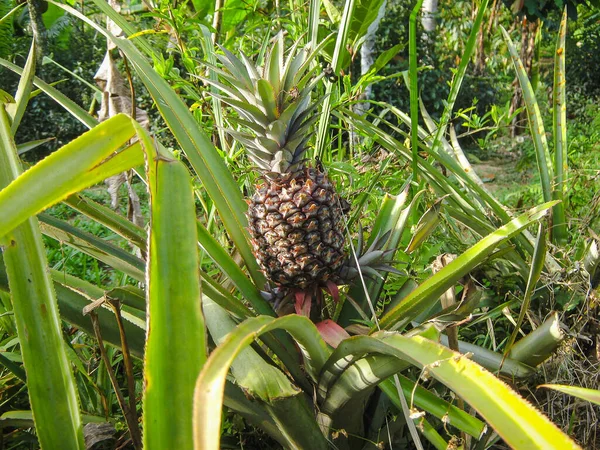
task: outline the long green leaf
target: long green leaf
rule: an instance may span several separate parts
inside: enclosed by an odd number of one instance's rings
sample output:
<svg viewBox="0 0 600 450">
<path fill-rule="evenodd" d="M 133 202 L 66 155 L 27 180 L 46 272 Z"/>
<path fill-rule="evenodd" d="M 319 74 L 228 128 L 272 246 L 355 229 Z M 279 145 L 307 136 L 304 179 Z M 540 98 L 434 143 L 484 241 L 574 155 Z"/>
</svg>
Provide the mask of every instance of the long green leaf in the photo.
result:
<svg viewBox="0 0 600 450">
<path fill-rule="evenodd" d="M 598 390 L 585 388 L 574 386 L 563 385 L 553 384 L 544 384 L 537 387 L 550 389 L 564 393 L 582 399 L 600 406 L 600 391 Z"/>
<path fill-rule="evenodd" d="M 147 249 L 147 232 L 142 228 L 134 224 L 126 218 L 115 212 L 111 209 L 79 194 L 68 196 L 64 201 L 64 203 L 97 222 L 105 226 L 124 238 L 137 247 L 144 253 Z"/>
<path fill-rule="evenodd" d="M 346 340 L 337 348 L 328 361 L 321 378 L 330 378 L 337 373 L 342 372 L 336 380 L 327 390 L 325 400 L 320 408 L 321 413 L 329 415 L 335 419 L 335 415 L 343 413 L 340 409 L 357 394 L 379 384 L 392 400 L 398 399 L 398 393 L 393 381 L 389 377 L 407 368 L 411 364 L 390 356 L 386 356 L 377 353 L 386 352 L 387 346 L 378 340 L 362 336 L 357 336 Z M 483 431 L 485 426 L 482 422 L 444 401 L 432 393 L 420 387 L 415 388 L 415 384 L 405 377 L 400 376 L 399 380 L 403 393 L 409 402 L 441 419 L 445 418 L 450 424 L 475 437 L 479 437 Z M 334 369 L 331 374 L 327 368 Z"/>
<path fill-rule="evenodd" d="M 282 445 L 286 444 L 287 442 L 279 430 L 277 425 L 260 405 L 250 399 L 247 398 L 241 389 L 230 382 L 226 382 L 225 389 L 225 395 L 224 402 L 225 406 L 237 412 L 249 421 L 249 422 L 262 429 Z"/>
<path fill-rule="evenodd" d="M 311 48 L 316 48 L 318 44 L 318 31 L 319 21 L 321 6 L 321 0 L 309 0 L 308 32 L 308 41 Z"/>
<path fill-rule="evenodd" d="M 461 58 L 459 66 L 453 78 L 451 85 L 449 94 L 432 145 L 432 150 L 437 151 L 437 147 L 445 133 L 446 128 L 451 116 L 453 108 L 459 93 L 465 74 L 476 44 L 477 39 L 480 33 L 480 29 L 489 0 L 483 0 L 480 5 L 463 52 Z M 460 155 L 465 159 L 461 149 L 456 149 L 456 151 L 460 150 Z M 456 160 L 461 161 L 460 157 Z"/>
<path fill-rule="evenodd" d="M 522 90 L 527 112 L 530 129 L 533 140 L 542 187 L 543 197 L 545 202 L 551 201 L 553 197 L 552 181 L 554 177 L 550 155 L 544 127 L 538 103 L 525 69 L 517 51 L 507 31 L 501 26 L 501 30 L 507 45 L 516 71 L 520 86 Z"/>
<path fill-rule="evenodd" d="M 236 384 L 243 388 L 249 395 L 267 402 L 280 398 L 297 395 L 299 391 L 280 370 L 264 361 L 253 348 L 244 348 L 232 363 L 232 373 L 236 380 Z M 207 328 L 216 345 L 221 344 L 229 333 L 235 329 L 237 325 L 225 310 L 209 299 L 203 298 L 203 311 L 206 318 Z"/>
<path fill-rule="evenodd" d="M 77 327 L 93 337 L 94 333 L 92 323 L 89 316 L 83 316 L 83 309 L 89 306 L 91 302 L 100 298 L 104 295 L 104 291 L 96 286 L 65 273 L 54 270 L 50 270 L 58 303 L 59 310 L 61 318 L 70 324 Z M 110 308 L 97 308 L 96 310 L 103 338 L 105 342 L 117 347 L 121 346 L 119 331 L 114 314 Z M 125 331 L 130 349 L 133 355 L 141 359 L 144 351 L 145 337 L 145 330 L 127 320 L 124 323 Z M 2 256 L 0 253 L 0 290 L 9 292 L 8 281 Z M 127 319 L 126 312 L 123 317 Z"/>
<path fill-rule="evenodd" d="M 94 330 L 90 317 L 83 315 L 83 308 L 90 305 L 90 298 L 72 287 L 69 282 L 64 282 L 62 274 L 54 277 L 54 287 L 56 291 L 61 317 L 70 324 L 77 327 L 89 335 L 94 337 Z M 102 334 L 104 342 L 120 348 L 121 346 L 121 341 L 116 319 L 112 310 L 103 307 L 95 309 Z M 140 359 L 143 358 L 145 341 L 145 333 L 144 329 L 126 320 L 123 322 L 129 348 L 132 355 Z"/>
<path fill-rule="evenodd" d="M 197 228 L 199 244 L 213 260 L 244 297 L 254 308 L 255 313 L 275 316 L 271 307 L 261 295 L 257 288 L 243 272 L 233 259 L 200 222 L 197 220 Z M 288 337 L 276 330 L 272 335 L 264 336 L 263 340 L 284 364 L 298 384 L 303 387 L 307 387 L 307 382 L 297 361 L 295 351 L 288 351 L 294 348 Z M 241 312 L 239 306 L 243 306 L 238 299 L 234 299 L 239 305 L 234 308 L 230 308 L 221 301 L 221 305 L 231 312 Z M 224 299 L 212 296 L 210 297 L 217 302 Z M 250 314 L 245 314 L 240 317 L 248 317 Z M 207 276 L 202 277 L 208 282 Z M 207 291 L 209 297 L 211 292 Z"/>
<path fill-rule="evenodd" d="M 455 203 L 455 207 L 462 209 L 464 213 L 469 214 L 483 222 L 489 222 L 489 214 L 479 206 L 484 205 L 491 210 L 500 218 L 503 223 L 507 223 L 513 218 L 504 206 L 464 171 L 454 158 L 450 157 L 446 152 L 431 152 L 430 156 L 453 173 L 471 192 L 466 192 L 424 159 L 419 158 L 419 166 L 427 180 L 439 195 L 451 194 L 447 201 Z M 378 143 L 391 152 L 397 153 L 408 161 L 412 161 L 412 156 L 402 143 L 379 128 L 348 110 L 343 108 L 344 115 L 355 128 L 363 130 Z M 519 244 L 517 250 L 521 259 L 524 255 L 533 253 L 533 239 L 527 232 L 522 235 L 518 235 L 514 240 Z M 410 118 L 396 108 L 385 103 L 372 101 L 372 102 L 386 108 L 395 115 L 403 122 L 410 125 Z M 546 255 L 546 263 L 548 270 L 552 273 L 559 271 L 561 267 L 552 255 Z M 419 127 L 419 136 L 426 141 L 427 132 Z M 390 121 L 381 121 L 393 129 L 397 128 Z M 397 130 L 401 135 L 401 130 Z M 475 203 L 472 199 L 476 199 Z"/>
<path fill-rule="evenodd" d="M 473 407 L 494 429 L 510 447 L 522 449 L 529 448 L 548 448 L 575 449 L 580 448 L 567 435 L 562 432 L 542 414 L 536 410 L 526 401 L 505 384 L 492 374 L 467 358 L 421 336 L 407 337 L 394 333 L 379 338 L 390 347 L 386 354 L 406 360 L 416 365 L 451 389 Z"/>
<path fill-rule="evenodd" d="M 516 234 L 533 222 L 544 216 L 549 208 L 553 206 L 556 202 L 549 202 L 535 208 L 516 218 L 481 240 L 450 263 L 437 273 L 428 279 L 412 292 L 396 307 L 387 313 L 380 321 L 380 327 L 385 328 L 401 328 L 411 321 L 418 313 L 428 308 L 437 301 L 440 295 L 456 283 L 460 278 L 468 273 L 479 264 L 485 260 L 498 245 Z"/>
<path fill-rule="evenodd" d="M 71 114 L 88 128 L 93 128 L 99 122 L 78 105 L 51 85 L 36 77 L 34 77 L 33 82 L 34 84 L 58 103 L 67 111 Z M 4 59 L 0 58 L 0 65 L 5 67 L 20 75 L 25 73 L 23 69 Z"/>
<path fill-rule="evenodd" d="M 220 268 L 223 272 L 233 283 L 242 294 L 252 305 L 258 314 L 274 315 L 271 307 L 261 295 L 258 289 L 244 273 L 231 257 L 217 241 L 200 222 L 197 222 L 197 231 L 200 245 Z"/>
<path fill-rule="evenodd" d="M 58 150 L 25 172 L 0 193 L 0 237 L 28 218 L 74 193 L 101 181 L 106 178 L 143 163 L 143 156 L 137 143 L 127 147 L 119 152 L 135 134 L 128 116 L 120 114 L 104 122 Z"/>
<path fill-rule="evenodd" d="M 420 197 L 422 193 L 417 193 L 409 206 L 403 209 L 408 193 L 408 184 L 398 196 L 385 196 L 378 214 L 373 225 L 370 236 L 366 243 L 366 247 L 370 246 L 376 238 L 391 232 L 383 250 L 397 249 L 410 212 Z M 373 312 L 384 284 L 384 280 L 368 278 L 360 276 L 349 286 L 348 295 L 355 303 L 345 302 L 337 322 L 342 326 L 348 326 L 351 320 L 357 317 L 354 304 L 358 305 L 364 312 L 370 304 Z M 394 251 L 387 258 L 388 262 L 393 260 Z"/>
<path fill-rule="evenodd" d="M 425 411 L 442 420 L 462 431 L 478 439 L 486 428 L 485 424 L 481 421 L 457 407 L 443 400 L 437 395 L 419 386 L 414 382 L 403 376 L 398 376 L 403 395 L 417 407 Z M 397 389 L 394 383 L 391 379 L 387 379 L 379 385 L 397 408 L 402 409 Z"/>
<path fill-rule="evenodd" d="M 221 418 L 221 408 L 226 377 L 230 366 L 237 355 L 257 337 L 264 333 L 277 329 L 285 329 L 295 338 L 304 354 L 306 366 L 308 373 L 315 377 L 323 366 L 329 353 L 325 343 L 320 337 L 315 326 L 308 318 L 294 315 L 289 315 L 278 319 L 264 316 L 248 319 L 231 332 L 218 348 L 211 354 L 197 381 L 194 397 L 195 413 L 194 417 L 195 439 L 195 450 L 205 450 L 218 449 Z M 318 427 L 305 430 L 307 435 L 313 438 L 313 449 L 328 448 Z"/>
<path fill-rule="evenodd" d="M 0 19 L 0 24 L 1 24 L 6 20 L 9 18 L 17 11 L 22 7 L 23 7 L 27 4 L 25 3 L 20 3 L 9 11 L 9 12 L 2 17 Z"/>
<path fill-rule="evenodd" d="M 20 78 L 15 99 L 16 103 L 8 105 L 7 110 L 12 120 L 11 129 L 11 133 L 15 135 L 26 109 L 33 84 L 33 78 L 35 74 L 36 58 L 36 50 L 35 39 L 33 39 L 28 57 L 21 77 Z"/>
<path fill-rule="evenodd" d="M 318 126 L 316 131 L 315 156 L 321 157 L 324 155 L 324 151 L 327 140 L 328 132 L 330 125 L 330 114 L 333 103 L 339 95 L 339 88 L 336 83 L 326 82 L 326 90 Z M 343 56 L 347 53 L 346 44 L 355 5 L 355 0 L 346 0 L 342 17 L 339 27 L 332 58 L 331 67 L 335 75 L 339 74 L 342 68 Z M 317 47 L 312 47 L 313 50 Z"/>
<path fill-rule="evenodd" d="M 145 385 L 143 401 L 144 411 L 143 415 L 144 445 L 145 449 L 191 449 L 193 445 L 192 421 L 193 393 L 196 379 L 206 358 L 204 322 L 201 309 L 200 283 L 198 276 L 199 258 L 197 244 L 195 205 L 190 177 L 184 164 L 165 152 L 158 152 L 140 125 L 132 121 L 147 157 L 147 169 L 151 206 L 151 226 L 149 240 L 149 259 L 147 272 L 148 320 L 144 373 Z"/>
<path fill-rule="evenodd" d="M 417 0 L 411 12 L 409 19 L 409 69 L 410 91 L 410 108 L 411 140 L 413 180 L 419 182 L 418 171 L 418 124 L 419 120 L 418 95 L 417 61 L 416 34 L 416 21 L 418 13 L 424 0 Z"/>
<path fill-rule="evenodd" d="M 504 358 L 503 354 L 466 342 L 458 340 L 458 351 L 462 354 L 472 354 L 471 359 L 475 362 L 493 373 L 505 376 L 512 379 L 524 379 L 532 375 L 534 372 L 535 363 L 531 366 L 526 363 L 521 359 Z M 444 346 L 449 347 L 448 338 L 446 335 L 441 335 L 440 340 Z"/>
<path fill-rule="evenodd" d="M 380 353 L 385 350 L 385 347 L 380 341 L 362 336 L 355 336 L 341 342 L 324 365 L 319 377 L 319 381 L 317 393 L 324 400 L 329 394 L 330 387 L 336 382 L 346 369 L 356 361 L 371 353 Z M 436 341 L 439 337 L 439 331 L 432 325 L 425 326 L 408 332 L 412 334 L 418 333 Z M 404 368 L 407 368 L 410 364 L 405 362 Z"/>
<path fill-rule="evenodd" d="M 545 228 L 542 222 L 540 222 L 536 244 L 532 260 L 528 279 L 526 289 L 521 306 L 520 312 L 515 327 L 508 340 L 505 349 L 505 355 L 509 354 L 515 341 L 526 314 L 529 308 L 530 301 L 532 297 L 543 268 L 546 251 L 546 233 Z"/>
<path fill-rule="evenodd" d="M 568 184 L 568 159 L 567 152 L 568 148 L 567 137 L 566 106 L 566 71 L 565 58 L 567 25 L 567 8 L 565 7 L 561 21 L 556 44 L 554 63 L 553 106 L 554 165 L 555 175 L 554 198 L 562 201 L 553 209 L 553 226 L 551 233 L 553 241 L 560 244 L 566 244 L 568 237 L 565 214 Z"/>
<path fill-rule="evenodd" d="M 7 235 L 3 232 L 2 245 L 21 350 L 28 380 L 28 390 L 41 448 L 49 450 L 59 448 L 67 450 L 79 450 L 85 448 L 74 378 L 66 355 L 61 329 L 56 298 L 49 275 L 41 233 L 36 219 L 26 217 L 26 221 Z M 6 187 L 20 175 L 21 169 L 16 147 L 11 133 L 9 117 L 4 104 L 0 102 L 0 188 L 4 188 L 0 195 L 6 191 Z M 17 210 L 24 205 L 16 205 Z"/>
<path fill-rule="evenodd" d="M 101 261 L 141 282 L 145 281 L 145 265 L 143 261 L 120 247 L 109 242 L 92 234 L 79 229 L 66 222 L 43 213 L 38 215 L 42 232 L 47 236 L 57 240 L 61 243 L 68 245 Z"/>
<path fill-rule="evenodd" d="M 301 424 L 305 422 L 314 423 L 314 415 L 303 408 L 296 408 L 301 401 L 298 397 L 299 389 L 291 383 L 281 370 L 266 362 L 254 349 L 248 347 L 241 350 L 233 362 L 231 367 L 236 383 L 247 395 L 255 400 L 255 404 L 261 405 L 270 415 L 277 425 L 282 436 L 284 447 L 293 447 L 296 443 L 311 446 L 310 435 L 302 435 L 307 427 Z M 228 334 L 236 329 L 237 325 L 226 312 L 215 303 L 204 297 L 203 305 L 207 326 L 211 336 L 217 345 L 223 342 Z"/>
</svg>

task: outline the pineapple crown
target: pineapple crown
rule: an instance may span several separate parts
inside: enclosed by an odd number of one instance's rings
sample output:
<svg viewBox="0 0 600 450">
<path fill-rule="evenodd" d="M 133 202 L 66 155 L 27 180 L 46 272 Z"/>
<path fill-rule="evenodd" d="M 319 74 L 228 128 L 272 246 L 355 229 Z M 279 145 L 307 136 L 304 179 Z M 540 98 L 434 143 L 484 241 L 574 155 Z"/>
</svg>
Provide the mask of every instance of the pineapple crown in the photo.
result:
<svg viewBox="0 0 600 450">
<path fill-rule="evenodd" d="M 243 131 L 226 129 L 228 134 L 245 146 L 250 158 L 266 175 L 293 173 L 303 169 L 308 141 L 310 137 L 309 130 L 319 117 L 315 112 L 320 101 L 311 102 L 311 92 L 322 75 L 315 77 L 320 66 L 312 63 L 322 45 L 311 51 L 309 47 L 299 48 L 299 41 L 294 44 L 286 60 L 284 60 L 284 36 L 280 32 L 274 39 L 274 44 L 266 56 L 262 67 L 258 67 L 242 54 L 240 59 L 221 46 L 224 55 L 217 55 L 223 66 L 222 70 L 215 67 L 210 67 L 219 75 L 220 81 L 203 78 L 204 82 L 217 88 L 221 94 L 213 94 L 234 109 L 240 117 L 234 120 Z"/>
</svg>

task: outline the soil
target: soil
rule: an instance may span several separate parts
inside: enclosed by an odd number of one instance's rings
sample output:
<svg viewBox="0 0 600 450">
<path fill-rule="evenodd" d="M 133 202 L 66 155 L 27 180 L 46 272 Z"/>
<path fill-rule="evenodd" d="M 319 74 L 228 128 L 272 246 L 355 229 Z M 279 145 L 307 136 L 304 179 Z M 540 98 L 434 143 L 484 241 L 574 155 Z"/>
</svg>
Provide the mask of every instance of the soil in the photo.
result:
<svg viewBox="0 0 600 450">
<path fill-rule="evenodd" d="M 495 158 L 477 163 L 472 164 L 473 168 L 485 184 L 486 187 L 492 194 L 512 192 L 516 191 L 515 184 L 522 185 L 526 185 L 530 183 L 531 179 L 531 174 L 528 169 L 517 169 L 518 160 L 509 157 L 507 158 Z"/>
</svg>

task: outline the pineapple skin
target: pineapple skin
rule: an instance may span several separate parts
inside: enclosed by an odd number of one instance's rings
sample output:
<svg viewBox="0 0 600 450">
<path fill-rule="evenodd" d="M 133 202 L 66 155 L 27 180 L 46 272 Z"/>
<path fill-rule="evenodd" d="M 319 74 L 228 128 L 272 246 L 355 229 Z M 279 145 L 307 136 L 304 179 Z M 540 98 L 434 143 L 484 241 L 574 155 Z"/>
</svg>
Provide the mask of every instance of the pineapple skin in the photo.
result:
<svg viewBox="0 0 600 450">
<path fill-rule="evenodd" d="M 336 281 L 340 270 L 345 261 L 344 244 L 344 219 L 339 196 L 325 173 L 313 168 L 305 168 L 293 174 L 282 175 L 273 179 L 267 179 L 264 184 L 260 185 L 250 200 L 247 214 L 254 252 L 258 262 L 268 279 L 277 286 L 302 290 L 323 285 L 329 280 Z"/>
</svg>

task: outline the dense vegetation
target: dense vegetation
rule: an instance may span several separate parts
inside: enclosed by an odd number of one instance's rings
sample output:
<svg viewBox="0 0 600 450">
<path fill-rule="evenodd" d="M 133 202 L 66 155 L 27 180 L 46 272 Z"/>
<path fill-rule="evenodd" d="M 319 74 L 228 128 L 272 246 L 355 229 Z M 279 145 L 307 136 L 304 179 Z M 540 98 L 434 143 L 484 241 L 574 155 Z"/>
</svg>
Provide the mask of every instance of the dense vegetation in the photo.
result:
<svg viewBox="0 0 600 450">
<path fill-rule="evenodd" d="M 290 2 L 241 1 L 0 1 L 0 447 L 10 449 L 416 448 L 597 448 L 599 323 L 596 318 L 600 272 L 600 65 L 600 5 L 593 1 L 520 2 L 367 0 Z"/>
</svg>

